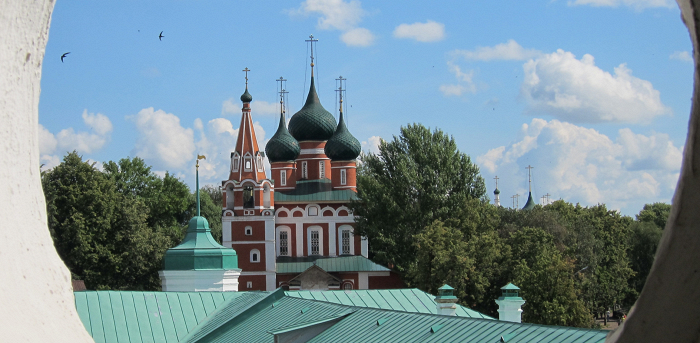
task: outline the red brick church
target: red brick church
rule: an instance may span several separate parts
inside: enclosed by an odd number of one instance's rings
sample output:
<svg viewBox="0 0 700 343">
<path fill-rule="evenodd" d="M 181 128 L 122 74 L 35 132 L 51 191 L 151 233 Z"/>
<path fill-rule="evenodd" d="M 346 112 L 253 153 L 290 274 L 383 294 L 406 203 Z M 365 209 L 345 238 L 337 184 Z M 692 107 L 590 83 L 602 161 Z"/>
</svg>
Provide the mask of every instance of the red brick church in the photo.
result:
<svg viewBox="0 0 700 343">
<path fill-rule="evenodd" d="M 253 126 L 250 103 L 252 99 L 247 86 L 241 100 L 243 104 L 241 121 L 235 150 L 231 154 L 231 165 L 228 180 L 222 181 L 223 197 L 223 245 L 235 249 L 238 255 L 238 265 L 242 270 L 239 280 L 239 290 L 274 290 L 280 287 L 296 290 L 381 289 L 403 287 L 397 273 L 368 259 L 368 244 L 367 239 L 354 235 L 354 215 L 347 205 L 356 198 L 356 160 L 361 151 L 361 144 L 348 130 L 343 117 L 341 93 L 339 121 L 322 106 L 316 92 L 312 62 L 311 81 L 308 96 L 304 107 L 293 115 L 287 128 L 283 109 L 277 131 L 267 144 L 264 153 L 260 151 Z M 263 161 L 266 155 L 271 165 L 271 180 L 267 177 Z"/>
</svg>

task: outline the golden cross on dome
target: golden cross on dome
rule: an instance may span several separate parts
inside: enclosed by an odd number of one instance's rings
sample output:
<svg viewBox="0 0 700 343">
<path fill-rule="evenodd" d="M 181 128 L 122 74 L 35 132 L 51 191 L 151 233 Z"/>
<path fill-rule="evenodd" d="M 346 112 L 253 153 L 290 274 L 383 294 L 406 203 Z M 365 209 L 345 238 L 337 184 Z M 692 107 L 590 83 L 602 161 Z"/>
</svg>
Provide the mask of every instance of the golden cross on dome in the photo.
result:
<svg viewBox="0 0 700 343">
<path fill-rule="evenodd" d="M 313 48 L 313 44 L 314 42 L 318 42 L 318 39 L 314 39 L 313 35 L 311 33 L 308 40 L 305 40 L 305 41 L 310 43 L 311 49 L 311 54 L 310 59 L 311 57 L 311 62 L 310 66 L 312 67 L 312 76 L 313 74 L 314 61 Z"/>
</svg>

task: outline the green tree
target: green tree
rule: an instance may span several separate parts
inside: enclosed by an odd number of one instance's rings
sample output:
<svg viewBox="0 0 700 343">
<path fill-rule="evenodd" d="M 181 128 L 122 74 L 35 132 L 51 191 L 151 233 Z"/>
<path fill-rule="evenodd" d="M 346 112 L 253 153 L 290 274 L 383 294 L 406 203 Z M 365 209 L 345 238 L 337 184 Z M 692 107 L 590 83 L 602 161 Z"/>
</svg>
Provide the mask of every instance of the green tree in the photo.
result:
<svg viewBox="0 0 700 343">
<path fill-rule="evenodd" d="M 642 222 L 650 222 L 654 224 L 658 227 L 663 230 L 670 214 L 671 209 L 671 205 L 669 204 L 657 202 L 652 204 L 645 204 L 643 208 L 640 212 L 636 217 L 637 221 Z"/>
<path fill-rule="evenodd" d="M 630 227 L 629 245 L 630 249 L 629 251 L 630 265 L 635 274 L 630 280 L 630 285 L 636 292 L 633 299 L 629 301 L 630 304 L 634 302 L 637 294 L 641 292 L 654 261 L 656 251 L 663 232 L 658 226 L 651 222 L 633 222 Z"/>
<path fill-rule="evenodd" d="M 220 244 L 222 243 L 222 209 L 220 202 L 216 203 L 211 199 L 209 191 L 205 188 L 200 188 L 200 215 L 206 218 L 209 224 L 213 238 Z M 187 211 L 187 216 L 190 218 L 196 215 L 196 195 L 193 193 L 188 195 L 189 203 L 189 207 Z M 186 225 L 184 229 L 186 232 Z"/>
<path fill-rule="evenodd" d="M 485 186 L 477 167 L 466 154 L 459 152 L 454 139 L 437 129 L 432 131 L 420 124 L 414 124 L 401 128 L 401 134 L 390 142 L 381 141 L 378 154 L 368 154 L 362 157 L 362 163 L 358 169 L 357 186 L 359 200 L 350 204 L 356 216 L 357 233 L 369 238 L 370 250 L 376 262 L 393 265 L 397 271 L 404 273 L 416 260 L 416 249 L 413 244 L 414 236 L 420 233 L 436 220 L 445 221 L 454 215 L 469 198 L 485 199 Z"/>
<path fill-rule="evenodd" d="M 167 232 L 152 229 L 147 223 L 148 211 L 142 198 L 123 194 L 113 179 L 82 160 L 77 153 L 73 152 L 64 157 L 63 162 L 50 171 L 42 173 L 42 182 L 47 202 L 48 222 L 50 231 L 58 252 L 75 277 L 85 280 L 86 286 L 92 289 L 144 289 L 157 290 L 160 286 L 157 272 L 161 267 L 163 251 L 174 244 Z"/>
</svg>

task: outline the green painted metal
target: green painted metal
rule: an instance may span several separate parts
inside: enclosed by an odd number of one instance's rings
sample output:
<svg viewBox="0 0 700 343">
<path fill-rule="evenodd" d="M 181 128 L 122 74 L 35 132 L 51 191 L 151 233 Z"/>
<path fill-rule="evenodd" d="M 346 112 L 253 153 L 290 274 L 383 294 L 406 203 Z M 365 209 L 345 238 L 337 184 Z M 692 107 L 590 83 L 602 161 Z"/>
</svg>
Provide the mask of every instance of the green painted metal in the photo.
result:
<svg viewBox="0 0 700 343">
<path fill-rule="evenodd" d="M 358 200 L 357 195 L 353 190 L 332 190 L 331 180 L 327 179 L 319 180 L 303 180 L 297 181 L 295 189 L 288 192 L 280 191 L 275 191 L 275 204 L 316 202 L 333 203 L 339 202 L 346 203 L 352 200 Z"/>
<path fill-rule="evenodd" d="M 113 291 L 81 291 L 74 293 L 75 303 L 78 314 L 86 329 L 96 342 L 114 343 L 179 342 L 191 330 L 212 314 L 228 300 L 240 297 L 246 293 L 228 292 L 160 292 Z"/>
<path fill-rule="evenodd" d="M 515 285 L 511 283 L 508 283 L 507 285 L 501 288 L 501 290 L 520 290 L 520 288 Z"/>
<path fill-rule="evenodd" d="M 434 296 L 418 289 L 393 289 L 391 290 L 344 290 L 322 291 L 285 291 L 287 296 L 305 299 L 321 301 L 342 305 L 359 307 L 408 312 L 431 314 L 437 314 L 436 300 Z M 456 316 L 473 318 L 494 319 L 481 313 L 457 304 Z"/>
<path fill-rule="evenodd" d="M 514 300 L 523 300 L 519 295 L 520 288 L 516 286 L 511 283 L 508 283 L 507 285 L 501 288 L 502 292 L 502 296 L 497 299 L 502 300 L 507 299 Z"/>
<path fill-rule="evenodd" d="M 525 205 L 522 209 L 523 210 L 528 210 L 526 211 L 532 210 L 535 206 L 536 205 L 533 199 L 532 194 L 533 193 L 529 192 L 528 199 Z"/>
<path fill-rule="evenodd" d="M 270 162 L 291 161 L 295 160 L 298 156 L 300 152 L 300 147 L 296 139 L 293 138 L 289 132 L 286 126 L 284 114 L 280 114 L 280 119 L 277 131 L 265 146 L 265 151 Z"/>
<path fill-rule="evenodd" d="M 284 327 L 269 331 L 270 334 L 276 335 L 289 332 L 294 331 L 314 326 L 320 324 L 340 319 L 348 315 L 349 314 L 345 314 L 322 319 L 290 326 Z"/>
<path fill-rule="evenodd" d="M 314 258 L 310 257 L 302 258 L 277 258 L 276 268 L 277 274 L 282 274 L 299 273 L 303 272 L 315 264 L 327 272 L 355 272 L 386 271 L 390 271 L 390 269 L 375 263 L 365 257 L 357 255 L 358 256 L 345 256 L 325 258 Z"/>
<path fill-rule="evenodd" d="M 319 98 L 316 91 L 314 78 L 312 75 L 310 87 L 306 102 L 302 109 L 295 113 L 290 120 L 289 127 L 289 131 L 294 138 L 298 141 L 325 141 L 332 137 L 336 127 L 336 122 L 334 117 L 331 113 L 324 109 L 320 102 Z"/>
<path fill-rule="evenodd" d="M 241 95 L 240 100 L 244 103 L 250 103 L 252 100 L 252 96 L 248 91 L 248 89 L 246 85 L 245 92 Z"/>
<path fill-rule="evenodd" d="M 325 154 L 333 161 L 355 160 L 359 155 L 361 151 L 361 144 L 348 130 L 345 123 L 343 113 L 341 108 L 339 123 L 336 130 L 332 137 L 327 141 L 324 150 Z"/>
</svg>

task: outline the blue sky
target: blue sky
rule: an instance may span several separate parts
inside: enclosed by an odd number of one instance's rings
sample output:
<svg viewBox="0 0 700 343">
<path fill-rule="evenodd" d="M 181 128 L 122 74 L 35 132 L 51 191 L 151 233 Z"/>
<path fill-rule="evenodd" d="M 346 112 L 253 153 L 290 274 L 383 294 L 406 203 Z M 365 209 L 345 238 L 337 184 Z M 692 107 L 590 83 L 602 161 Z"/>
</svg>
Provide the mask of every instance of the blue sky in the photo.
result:
<svg viewBox="0 0 700 343">
<path fill-rule="evenodd" d="M 439 3 L 394 1 L 299 0 L 270 2 L 188 1 L 58 1 L 55 7 L 43 68 L 40 107 L 40 149 L 45 169 L 56 165 L 67 151 L 75 150 L 96 163 L 140 155 L 159 173 L 170 171 L 192 186 L 196 153 L 208 155 L 200 170 L 203 183 L 219 184 L 228 174 L 229 158 L 240 121 L 240 97 L 245 87 L 243 68 L 250 68 L 249 89 L 254 99 L 251 105 L 261 147 L 275 132 L 279 116 L 276 78 L 285 77 L 289 115 L 302 107 L 309 81 L 308 35 L 317 38 L 317 87 L 324 107 L 337 115 L 335 79 L 342 75 L 347 81 L 347 120 L 350 131 L 362 142 L 364 151 L 375 151 L 380 139 L 390 140 L 406 124 L 416 122 L 452 134 L 460 149 L 479 165 L 491 196 L 497 174 L 503 206 L 512 206 L 511 196 L 518 194 L 523 207 L 528 188 L 526 166 L 533 165 L 533 194 L 539 204 L 543 195 L 585 205 L 604 204 L 632 216 L 646 203 L 671 200 L 677 180 L 686 133 L 692 86 L 691 44 L 675 2 L 668 0 L 444 1 Z M 59 56 L 69 51 L 62 64 Z"/>
</svg>

